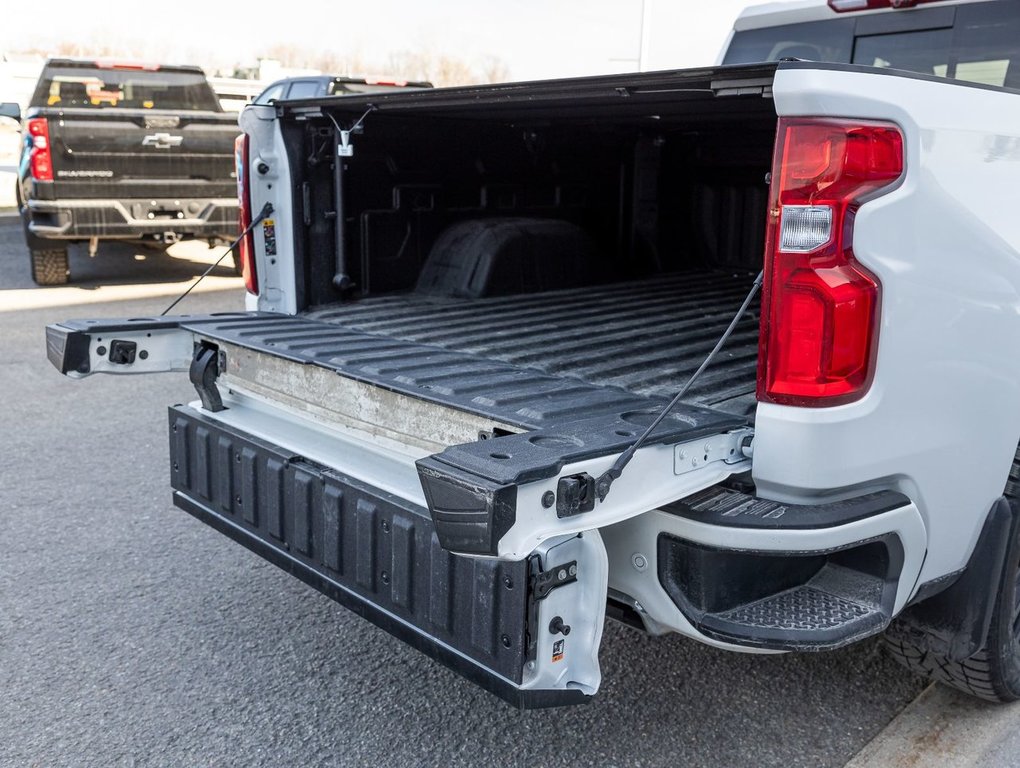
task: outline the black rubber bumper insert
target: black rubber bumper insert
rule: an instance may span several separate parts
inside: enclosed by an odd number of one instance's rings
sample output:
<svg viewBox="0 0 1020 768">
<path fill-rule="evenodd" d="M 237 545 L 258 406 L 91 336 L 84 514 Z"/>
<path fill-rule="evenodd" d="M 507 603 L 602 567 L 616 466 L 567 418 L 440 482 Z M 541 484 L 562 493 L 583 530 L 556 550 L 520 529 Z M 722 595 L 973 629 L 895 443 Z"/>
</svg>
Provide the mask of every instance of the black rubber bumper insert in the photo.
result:
<svg viewBox="0 0 1020 768">
<path fill-rule="evenodd" d="M 577 691 L 526 691 L 519 688 L 527 655 L 528 563 L 461 557 L 441 548 L 428 511 L 206 417 L 188 407 L 176 406 L 169 409 L 172 480 L 176 505 L 395 636 L 521 709 L 581 703 L 589 698 Z"/>
<path fill-rule="evenodd" d="M 890 624 L 904 555 L 899 537 L 889 534 L 822 551 L 754 551 L 716 548 L 690 542 L 668 533 L 658 537 L 658 576 L 663 589 L 697 630 L 710 637 L 743 646 L 790 651 L 817 651 L 838 648 L 882 631 Z M 801 506 L 781 504 L 728 488 L 714 487 L 665 508 L 671 514 L 721 527 L 787 530 L 833 527 L 903 507 L 910 500 L 898 492 L 882 491 L 843 501 Z"/>
</svg>

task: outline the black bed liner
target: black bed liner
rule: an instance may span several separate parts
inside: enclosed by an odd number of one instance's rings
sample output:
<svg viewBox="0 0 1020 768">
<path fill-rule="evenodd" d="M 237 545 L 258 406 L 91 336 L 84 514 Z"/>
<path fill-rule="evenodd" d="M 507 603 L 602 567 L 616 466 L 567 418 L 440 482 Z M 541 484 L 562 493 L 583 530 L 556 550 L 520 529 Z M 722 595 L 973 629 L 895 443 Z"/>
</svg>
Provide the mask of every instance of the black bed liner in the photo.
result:
<svg viewBox="0 0 1020 768">
<path fill-rule="evenodd" d="M 397 339 L 386 338 L 325 323 L 284 315 L 262 317 L 182 319 L 179 326 L 205 339 L 227 343 L 303 364 L 315 365 L 351 378 L 422 400 L 445 405 L 525 430 L 575 421 L 579 418 L 653 414 L 666 404 L 665 398 L 640 396 L 617 387 L 604 387 L 565 377 L 552 376 L 536 370 Z M 692 430 L 724 431 L 744 423 L 741 418 L 714 410 L 681 403 L 672 413 Z"/>
<path fill-rule="evenodd" d="M 587 419 L 658 410 L 705 357 L 738 308 L 751 277 L 699 274 L 596 288 L 467 301 L 408 296 L 374 299 L 295 316 L 270 315 L 182 318 L 181 326 L 207 339 L 232 344 L 304 364 L 312 364 L 376 386 L 446 405 L 527 430 Z M 691 400 L 677 407 L 674 413 L 694 430 L 731 428 L 749 419 L 746 401 L 752 397 L 757 353 L 757 317 L 746 316 L 717 361 L 691 392 Z"/>
<path fill-rule="evenodd" d="M 463 352 L 560 377 L 570 377 L 599 386 L 618 387 L 639 396 L 669 399 L 698 367 L 728 325 L 752 283 L 753 275 L 740 273 L 695 272 L 611 285 L 482 299 L 447 299 L 414 294 L 375 298 L 308 311 L 305 317 L 368 333 Z M 750 417 L 754 411 L 759 319 L 755 303 L 715 361 L 689 392 L 687 402 Z M 437 382 L 447 372 L 436 370 Z"/>
</svg>

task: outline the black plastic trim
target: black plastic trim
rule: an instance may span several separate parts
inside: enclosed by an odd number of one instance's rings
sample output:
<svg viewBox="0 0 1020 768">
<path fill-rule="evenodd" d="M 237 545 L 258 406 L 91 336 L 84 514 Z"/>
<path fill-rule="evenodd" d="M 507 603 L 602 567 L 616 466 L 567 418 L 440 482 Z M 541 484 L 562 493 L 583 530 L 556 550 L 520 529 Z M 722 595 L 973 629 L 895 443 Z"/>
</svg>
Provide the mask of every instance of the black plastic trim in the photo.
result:
<svg viewBox="0 0 1020 768">
<path fill-rule="evenodd" d="M 51 324 L 46 327 L 46 342 L 48 359 L 63 375 L 71 372 L 86 374 L 90 372 L 90 336 L 86 333 L 69 328 L 59 324 Z"/>
<path fill-rule="evenodd" d="M 908 632 L 912 641 L 927 649 L 946 656 L 952 662 L 962 662 L 982 650 L 997 600 L 998 588 L 1011 542 L 1017 539 L 1020 516 L 1005 497 L 999 497 L 991 507 L 966 567 L 950 585 L 931 597 L 908 607 L 896 618 L 899 625 Z"/>
<path fill-rule="evenodd" d="M 733 550 L 697 544 L 662 532 L 658 538 L 658 579 L 664 590 L 695 629 L 708 637 L 741 646 L 783 651 L 819 651 L 836 649 L 881 632 L 889 625 L 904 559 L 903 542 L 894 534 L 868 538 L 825 550 L 811 551 L 777 551 Z M 735 611 L 769 601 L 802 588 L 825 592 L 838 600 L 846 598 L 862 611 L 857 619 L 833 626 L 767 627 L 742 623 L 729 617 Z M 839 566 L 836 573 L 821 590 L 814 588 L 815 580 L 827 572 L 830 566 Z M 840 591 L 839 580 L 849 585 L 849 592 Z M 881 547 L 885 555 L 877 557 L 875 547 Z M 853 592 L 863 586 L 867 596 Z"/>
<path fill-rule="evenodd" d="M 517 486 L 501 484 L 444 465 L 433 456 L 416 462 L 419 477 L 440 543 L 446 550 L 471 554 L 498 555 L 498 542 L 510 529 L 516 520 Z"/>
<path fill-rule="evenodd" d="M 182 235 L 232 237 L 236 235 L 237 203 L 230 198 L 232 184 L 228 178 L 219 188 L 220 195 L 215 195 L 216 189 L 209 189 L 210 196 L 196 196 L 187 188 L 180 188 L 187 180 L 176 180 L 177 194 L 171 189 L 159 189 L 159 194 L 143 197 L 145 201 L 160 198 L 168 199 L 166 204 L 183 211 L 181 206 L 198 205 L 202 213 L 202 219 L 130 219 L 126 213 L 142 200 L 137 199 L 108 199 L 70 198 L 64 193 L 54 200 L 33 196 L 27 204 L 31 219 L 28 228 L 33 235 L 50 240 L 78 240 L 90 237 L 105 239 L 132 239 L 161 234 L 168 229 Z"/>
<path fill-rule="evenodd" d="M 466 86 L 433 89 L 393 91 L 348 95 L 340 99 L 333 97 L 318 97 L 277 102 L 277 114 L 295 114 L 312 107 L 330 108 L 334 111 L 355 113 L 364 110 L 370 105 L 380 112 L 422 109 L 438 109 L 463 106 L 482 107 L 527 106 L 564 100 L 588 104 L 595 102 L 619 103 L 636 95 L 647 95 L 655 98 L 676 100 L 678 94 L 705 92 L 707 98 L 712 98 L 714 88 L 725 88 L 731 79 L 736 86 L 746 80 L 771 79 L 778 65 L 775 61 L 748 64 L 706 67 L 643 73 L 632 73 Z"/>
<path fill-rule="evenodd" d="M 175 505 L 216 530 L 387 632 L 519 709 L 533 709 L 563 706 L 586 703 L 591 698 L 576 690 L 554 691 L 543 690 L 533 691 L 523 690 L 423 633 L 395 616 L 363 599 L 305 565 L 283 550 L 268 543 L 179 492 L 174 491 L 173 499 Z"/>
<path fill-rule="evenodd" d="M 496 437 L 486 440 L 452 446 L 431 458 L 448 466 L 476 475 L 496 484 L 521 484 L 556 477 L 565 465 L 622 452 L 634 442 L 636 433 L 640 433 L 661 411 L 662 407 L 657 404 L 549 426 L 524 433 Z M 665 418 L 645 441 L 645 445 L 675 444 L 717 435 L 747 425 L 746 419 L 726 413 L 683 404 Z"/>
<path fill-rule="evenodd" d="M 499 541 L 516 521 L 517 489 L 519 485 L 556 477 L 567 464 L 620 453 L 633 442 L 635 431 L 650 423 L 658 412 L 658 408 L 643 408 L 577 421 L 524 433 L 503 436 L 450 447 L 439 453 L 416 462 L 420 479 L 438 536 L 448 550 L 474 554 L 497 555 Z M 743 425 L 745 420 L 724 413 L 684 406 L 681 413 L 670 414 L 653 432 L 646 444 L 673 444 L 719 434 Z M 581 506 L 571 514 L 581 514 L 595 507 L 593 490 L 589 496 L 591 506 Z M 565 517 L 560 505 L 565 491 L 560 484 L 556 514 Z"/>
<path fill-rule="evenodd" d="M 737 528 L 807 530 L 834 527 L 878 515 L 910 504 L 910 499 L 902 493 L 887 490 L 874 492 L 844 500 L 805 505 L 786 504 L 757 497 L 721 486 L 715 486 L 678 502 L 665 506 L 663 510 L 679 517 L 718 526 Z"/>
<path fill-rule="evenodd" d="M 528 613 L 531 603 L 527 561 L 508 562 L 461 557 L 442 550 L 426 509 L 302 457 L 183 405 L 169 408 L 171 477 L 176 505 L 404 641 L 518 707 L 527 708 L 573 704 L 587 699 L 580 691 L 528 691 L 520 688 L 528 646 Z"/>
</svg>

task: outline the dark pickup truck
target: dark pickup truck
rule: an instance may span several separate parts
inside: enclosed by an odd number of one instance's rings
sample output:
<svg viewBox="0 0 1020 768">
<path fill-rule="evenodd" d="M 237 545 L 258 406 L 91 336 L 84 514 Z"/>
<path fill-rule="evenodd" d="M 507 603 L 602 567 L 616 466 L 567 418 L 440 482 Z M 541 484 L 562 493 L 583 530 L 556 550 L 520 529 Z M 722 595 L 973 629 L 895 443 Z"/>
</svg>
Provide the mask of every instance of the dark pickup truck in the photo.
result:
<svg viewBox="0 0 1020 768">
<path fill-rule="evenodd" d="M 25 117 L 18 181 L 18 199 L 35 282 L 42 285 L 67 283 L 69 276 L 67 244 L 86 241 L 93 255 L 101 239 L 115 239 L 169 244 L 183 238 L 232 239 L 237 227 L 236 173 L 233 148 L 237 133 L 236 116 L 223 112 L 201 69 L 194 67 L 52 59 L 45 65 Z"/>
</svg>

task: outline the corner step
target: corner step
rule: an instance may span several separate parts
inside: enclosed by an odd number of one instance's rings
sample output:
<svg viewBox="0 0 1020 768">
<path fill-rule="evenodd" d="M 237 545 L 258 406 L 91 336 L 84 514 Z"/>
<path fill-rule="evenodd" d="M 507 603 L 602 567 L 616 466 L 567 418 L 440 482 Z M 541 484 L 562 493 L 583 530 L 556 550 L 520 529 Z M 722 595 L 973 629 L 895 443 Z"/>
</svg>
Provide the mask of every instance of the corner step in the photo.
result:
<svg viewBox="0 0 1020 768">
<path fill-rule="evenodd" d="M 701 631 L 720 639 L 737 641 L 744 645 L 750 644 L 794 650 L 825 650 L 840 646 L 883 631 L 891 618 L 882 608 L 884 579 L 829 563 L 807 583 L 731 609 L 724 612 L 703 614 L 700 624 Z"/>
</svg>

